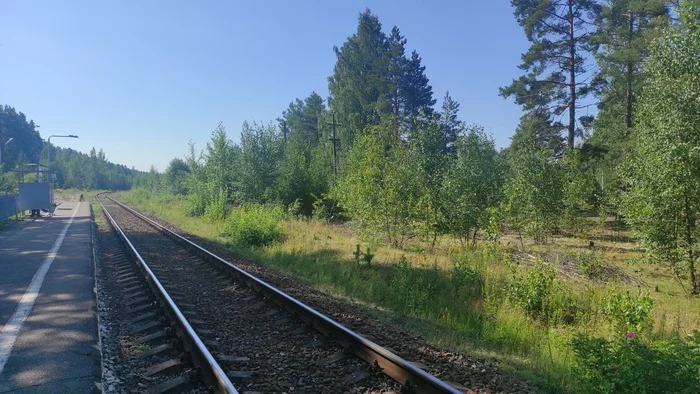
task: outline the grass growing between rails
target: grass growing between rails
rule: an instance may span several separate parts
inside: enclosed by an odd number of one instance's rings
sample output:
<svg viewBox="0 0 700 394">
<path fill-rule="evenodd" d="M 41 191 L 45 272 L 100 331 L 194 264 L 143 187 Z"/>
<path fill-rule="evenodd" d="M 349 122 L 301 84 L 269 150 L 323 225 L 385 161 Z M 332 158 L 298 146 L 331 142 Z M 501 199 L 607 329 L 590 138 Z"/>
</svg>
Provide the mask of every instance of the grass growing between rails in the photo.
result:
<svg viewBox="0 0 700 394">
<path fill-rule="evenodd" d="M 479 244 L 475 251 L 461 248 L 458 241 L 442 238 L 433 249 L 428 242 L 414 241 L 400 249 L 361 243 L 350 225 L 330 225 L 320 221 L 294 219 L 278 208 L 249 205 L 225 210 L 208 218 L 187 216 L 185 198 L 163 194 L 153 195 L 142 189 L 117 194 L 117 198 L 193 233 L 225 245 L 237 253 L 291 275 L 320 290 L 381 308 L 379 314 L 404 323 L 407 329 L 445 347 L 496 359 L 503 369 L 529 377 L 545 392 L 696 392 L 700 387 L 700 336 L 689 337 L 700 325 L 700 305 L 698 299 L 687 296 L 679 284 L 662 269 L 643 264 L 633 241 L 606 241 L 604 229 L 592 234 L 598 245 L 594 252 L 586 248 L 587 241 L 576 237 L 560 238 L 546 245 L 527 245 L 526 258 L 499 244 Z"/>
</svg>

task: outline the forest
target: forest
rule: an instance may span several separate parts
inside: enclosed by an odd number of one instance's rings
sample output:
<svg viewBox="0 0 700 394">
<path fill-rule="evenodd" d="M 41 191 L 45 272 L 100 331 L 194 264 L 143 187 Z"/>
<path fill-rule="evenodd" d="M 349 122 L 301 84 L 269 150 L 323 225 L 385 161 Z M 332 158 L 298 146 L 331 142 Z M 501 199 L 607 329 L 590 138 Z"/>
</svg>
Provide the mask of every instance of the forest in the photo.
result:
<svg viewBox="0 0 700 394">
<path fill-rule="evenodd" d="M 406 50 L 407 39 L 396 25 L 388 30 L 368 8 L 358 16 L 357 30 L 333 49 L 337 60 L 328 77 L 328 97 L 318 91 L 294 100 L 268 123 L 245 122 L 235 143 L 223 123 L 216 126 L 203 149 L 190 142 L 188 155 L 173 159 L 163 172 L 140 173 L 107 162 L 103 153 L 84 154 L 56 148 L 58 182 L 62 187 L 128 189 L 116 196 L 191 233 L 217 241 L 245 257 L 276 268 L 326 292 L 380 308 L 415 332 L 442 346 L 494 359 L 505 371 L 522 376 L 545 392 L 700 393 L 700 227 L 700 0 L 511 0 L 514 16 L 530 45 L 518 67 L 523 73 L 493 92 L 522 106 L 522 116 L 508 146 L 499 150 L 486 129 L 460 116 L 460 104 L 448 92 L 434 92 L 419 52 Z M 3 108 L 3 130 L 30 134 L 25 151 L 8 154 L 4 166 L 39 159 L 43 148 L 34 124 L 10 107 Z"/>
<path fill-rule="evenodd" d="M 82 153 L 69 148 L 50 146 L 42 140 L 38 130 L 39 126 L 32 120 L 28 121 L 25 114 L 8 105 L 0 106 L 0 176 L 0 194 L 7 193 L 14 193 L 17 189 L 17 182 L 21 180 L 20 172 L 13 172 L 27 164 L 40 164 L 46 166 L 48 149 L 51 149 L 51 168 L 56 174 L 55 186 L 64 189 L 102 189 L 125 190 L 130 188 L 134 178 L 138 172 L 125 166 L 112 163 L 107 160 L 102 149 L 97 151 L 93 147 L 89 154 Z M 35 174 L 26 174 L 24 180 L 30 182 L 37 179 Z"/>
</svg>

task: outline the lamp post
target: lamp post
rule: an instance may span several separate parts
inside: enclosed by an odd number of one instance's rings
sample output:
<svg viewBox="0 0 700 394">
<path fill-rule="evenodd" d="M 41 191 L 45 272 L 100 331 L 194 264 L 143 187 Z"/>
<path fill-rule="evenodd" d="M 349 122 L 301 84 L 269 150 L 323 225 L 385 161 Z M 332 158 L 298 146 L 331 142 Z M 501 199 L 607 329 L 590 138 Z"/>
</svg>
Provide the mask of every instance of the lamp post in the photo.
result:
<svg viewBox="0 0 700 394">
<path fill-rule="evenodd" d="M 0 172 L 2 171 L 3 165 L 2 159 L 3 147 L 13 141 L 13 136 L 3 143 L 2 142 L 1 138 L 0 140 Z"/>
<path fill-rule="evenodd" d="M 50 166 L 50 148 L 51 150 L 50 144 L 50 140 L 52 137 L 61 138 L 80 138 L 76 135 L 52 135 L 48 137 L 48 141 L 47 158 L 47 168 L 51 167 Z"/>
</svg>

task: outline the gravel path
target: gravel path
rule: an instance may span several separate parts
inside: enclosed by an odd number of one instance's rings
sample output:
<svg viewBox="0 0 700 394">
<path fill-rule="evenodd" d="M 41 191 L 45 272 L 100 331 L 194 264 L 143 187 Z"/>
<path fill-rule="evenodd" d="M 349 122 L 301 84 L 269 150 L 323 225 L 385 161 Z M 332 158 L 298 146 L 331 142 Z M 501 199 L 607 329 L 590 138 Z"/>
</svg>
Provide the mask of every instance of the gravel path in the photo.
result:
<svg viewBox="0 0 700 394">
<path fill-rule="evenodd" d="M 309 328 L 302 321 L 228 277 L 224 276 L 194 255 L 121 207 L 104 201 L 107 208 L 191 322 L 200 327 L 198 332 L 240 391 L 272 393 L 394 393 L 401 391 L 399 385 L 365 362 L 354 357 L 340 357 L 343 349 L 340 345 Z M 337 356 L 342 359 L 331 363 L 325 362 Z"/>
</svg>

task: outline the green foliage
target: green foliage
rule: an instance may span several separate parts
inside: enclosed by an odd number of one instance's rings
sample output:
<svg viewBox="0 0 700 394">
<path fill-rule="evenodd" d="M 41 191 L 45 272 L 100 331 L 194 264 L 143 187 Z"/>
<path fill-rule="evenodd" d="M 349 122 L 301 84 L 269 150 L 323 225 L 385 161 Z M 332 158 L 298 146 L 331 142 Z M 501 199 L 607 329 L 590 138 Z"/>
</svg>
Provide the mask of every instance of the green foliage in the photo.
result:
<svg viewBox="0 0 700 394">
<path fill-rule="evenodd" d="M 219 189 L 216 193 L 212 194 L 210 199 L 207 204 L 204 211 L 204 216 L 210 220 L 215 221 L 225 220 L 229 212 L 229 208 L 227 198 L 227 192 L 223 189 Z"/>
<path fill-rule="evenodd" d="M 13 169 L 17 166 L 27 163 L 36 163 L 40 160 L 43 144 L 38 128 L 33 120 L 28 120 L 25 114 L 8 105 L 0 105 L 0 145 L 2 160 L 0 164 L 0 172 L 7 171 Z M 11 143 L 6 143 L 11 139 Z"/>
<path fill-rule="evenodd" d="M 186 180 L 190 171 L 189 167 L 185 161 L 178 158 L 173 158 L 164 172 L 171 192 L 176 195 L 183 195 L 187 193 L 186 184 Z"/>
<path fill-rule="evenodd" d="M 643 64 L 649 53 L 649 44 L 661 34 L 661 30 L 669 24 L 667 0 L 608 0 L 602 4 L 601 10 L 596 21 L 597 29 L 591 40 L 599 69 L 594 83 L 599 89 L 601 100 L 597 129 L 603 132 L 617 125 L 627 129 L 632 127 L 634 115 L 633 104 L 643 87 L 645 76 Z M 608 139 L 607 143 L 611 145 L 625 141 L 622 139 Z M 628 136 L 628 130 L 623 130 L 623 136 Z"/>
<path fill-rule="evenodd" d="M 492 215 L 489 209 L 496 206 L 499 202 L 501 190 L 501 173 L 496 159 L 497 155 L 493 141 L 485 135 L 483 129 L 475 126 L 463 135 L 459 135 L 454 146 L 457 158 L 449 163 L 449 167 L 440 187 L 440 202 L 443 208 L 443 227 L 446 232 L 459 238 L 464 245 L 471 241 L 471 246 L 475 247 L 476 235 L 479 230 L 489 226 Z"/>
<path fill-rule="evenodd" d="M 303 100 L 297 99 L 289 105 L 288 109 L 283 112 L 282 119 L 289 130 L 289 139 L 293 136 L 308 144 L 316 144 L 320 142 L 321 138 L 321 128 L 319 125 L 327 111 L 322 97 L 313 91 L 312 94 Z"/>
<path fill-rule="evenodd" d="M 287 206 L 287 214 L 288 216 L 293 218 L 298 219 L 302 216 L 303 212 L 303 206 L 300 200 L 296 199 L 295 201 Z"/>
<path fill-rule="evenodd" d="M 504 201 L 502 206 L 509 226 L 521 235 L 521 241 L 523 231 L 539 243 L 543 243 L 559 226 L 564 206 L 564 188 L 562 172 L 558 162 L 549 155 L 547 151 L 538 149 L 532 143 L 525 148 L 510 153 L 510 171 L 504 189 Z"/>
<path fill-rule="evenodd" d="M 682 11 L 683 21 L 680 26 L 669 29 L 654 47 L 646 65 L 646 71 L 649 77 L 641 98 L 635 129 L 634 149 L 626 169 L 628 177 L 626 184 L 628 191 L 624 197 L 624 212 L 629 223 L 642 237 L 645 246 L 650 255 L 670 263 L 677 277 L 689 277 L 691 291 L 696 294 L 700 293 L 696 271 L 699 243 L 697 220 L 700 214 L 700 156 L 698 149 L 700 142 L 700 59 L 697 55 L 700 51 L 700 22 L 697 17 L 697 11 L 689 7 Z"/>
<path fill-rule="evenodd" d="M 9 174 L 5 174 L 0 171 L 0 194 L 14 194 L 17 190 L 17 182 L 16 178 Z"/>
<path fill-rule="evenodd" d="M 646 343 L 636 338 L 618 338 L 611 340 L 593 337 L 575 338 L 572 344 L 577 357 L 576 373 L 591 392 L 610 393 L 694 393 L 700 392 L 700 334 L 695 330 L 695 336 L 687 343 L 676 337 L 670 340 L 658 341 Z"/>
<path fill-rule="evenodd" d="M 315 197 L 313 204 L 313 218 L 321 221 L 329 222 L 336 218 L 337 205 L 336 201 L 326 194 L 321 197 Z"/>
<path fill-rule="evenodd" d="M 371 127 L 358 139 L 358 143 L 351 150 L 345 176 L 339 182 L 333 194 L 341 205 L 358 221 L 362 237 L 368 240 L 386 238 L 395 246 L 399 246 L 416 233 L 419 227 L 419 218 L 422 212 L 423 192 L 422 185 L 418 182 L 421 178 L 419 161 L 414 152 L 403 145 L 395 142 L 384 127 Z"/>
<path fill-rule="evenodd" d="M 239 178 L 237 170 L 241 166 L 237 164 L 240 157 L 240 149 L 229 140 L 224 124 L 220 123 L 211 134 L 211 139 L 202 155 L 205 163 L 197 174 L 200 178 L 198 180 L 209 184 L 210 189 L 214 194 L 224 190 L 226 199 L 231 199 L 238 189 L 235 181 Z M 195 159 L 190 158 L 190 163 Z"/>
<path fill-rule="evenodd" d="M 275 206 L 256 204 L 244 204 L 231 212 L 224 231 L 224 235 L 239 245 L 257 247 L 267 245 L 283 239 L 284 234 L 281 223 L 284 217 L 284 212 L 279 206 Z"/>
<path fill-rule="evenodd" d="M 478 268 L 468 254 L 460 253 L 452 257 L 453 265 L 449 275 L 450 281 L 456 293 L 466 294 L 468 299 L 476 299 L 483 295 L 483 290 L 484 282 L 483 271 Z"/>
<path fill-rule="evenodd" d="M 552 311 L 551 306 L 552 296 L 556 290 L 558 285 L 555 269 L 550 265 L 537 260 L 535 265 L 527 274 L 523 275 L 514 274 L 509 284 L 508 294 L 512 301 L 523 308 L 531 317 L 538 318 L 547 319 Z"/>
<path fill-rule="evenodd" d="M 650 324 L 650 314 L 653 302 L 648 293 L 639 292 L 636 296 L 632 296 L 629 291 L 623 292 L 613 286 L 605 296 L 604 303 L 603 312 L 613 324 L 620 335 L 630 332 L 637 333 L 641 332 L 645 327 L 648 328 Z"/>
<path fill-rule="evenodd" d="M 527 39 L 532 43 L 527 52 L 522 55 L 522 63 L 519 67 L 526 71 L 525 75 L 515 80 L 508 86 L 500 89 L 500 94 L 504 97 L 514 96 L 516 103 L 522 105 L 526 111 L 537 110 L 541 111 L 553 107 L 555 115 L 560 115 L 567 111 L 569 116 L 567 141 L 570 148 L 574 148 L 574 139 L 577 131 L 576 116 L 577 100 L 588 94 L 589 84 L 585 79 L 576 79 L 587 72 L 589 67 L 586 63 L 586 55 L 589 50 L 590 33 L 589 28 L 599 9 L 598 3 L 593 0 L 574 0 L 562 1 L 540 0 L 511 0 L 517 22 L 523 27 Z"/>
<path fill-rule="evenodd" d="M 241 134 L 241 170 L 238 180 L 240 200 L 250 202 L 263 203 L 273 201 L 275 196 L 274 186 L 277 176 L 278 166 L 283 156 L 283 141 L 278 137 L 276 127 L 269 125 L 250 124 L 245 121 Z"/>
<path fill-rule="evenodd" d="M 458 115 L 460 104 L 450 96 L 449 91 L 447 91 L 444 97 L 440 115 L 440 123 L 445 147 L 445 151 L 453 153 L 455 152 L 455 145 L 458 135 L 462 129 L 463 123 L 459 120 Z"/>
<path fill-rule="evenodd" d="M 397 139 L 407 130 L 413 133 L 415 121 L 428 120 L 432 114 L 435 101 L 432 96 L 432 89 L 425 74 L 425 67 L 421 65 L 422 60 L 415 50 L 406 58 L 404 46 L 406 42 L 398 28 L 394 27 L 389 38 L 382 30 L 382 26 L 377 17 L 368 9 L 359 15 L 357 31 L 340 48 L 334 47 L 337 59 L 333 74 L 329 79 L 329 105 L 338 116 L 342 126 L 340 136 L 342 145 L 350 148 L 356 141 L 356 133 L 363 130 L 368 126 L 379 125 L 383 120 L 392 123 L 391 134 Z"/>
</svg>

